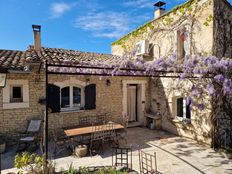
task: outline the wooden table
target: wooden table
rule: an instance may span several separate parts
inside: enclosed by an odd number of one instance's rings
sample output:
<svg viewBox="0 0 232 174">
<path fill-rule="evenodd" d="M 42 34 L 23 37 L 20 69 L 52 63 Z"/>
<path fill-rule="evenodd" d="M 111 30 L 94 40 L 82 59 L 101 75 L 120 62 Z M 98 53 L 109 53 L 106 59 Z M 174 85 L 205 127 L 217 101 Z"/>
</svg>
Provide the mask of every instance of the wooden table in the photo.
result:
<svg viewBox="0 0 232 174">
<path fill-rule="evenodd" d="M 93 127 L 95 126 L 90 126 L 86 127 L 76 128 L 64 130 L 65 134 L 69 137 L 71 137 L 83 135 L 90 134 L 94 132 L 94 128 Z M 124 126 L 120 124 L 115 123 L 114 126 L 114 128 L 115 130 L 124 129 Z M 106 124 L 102 125 L 98 125 L 98 126 L 102 126 L 103 127 L 102 131 L 106 131 L 107 129 L 105 128 L 107 128 Z"/>
</svg>

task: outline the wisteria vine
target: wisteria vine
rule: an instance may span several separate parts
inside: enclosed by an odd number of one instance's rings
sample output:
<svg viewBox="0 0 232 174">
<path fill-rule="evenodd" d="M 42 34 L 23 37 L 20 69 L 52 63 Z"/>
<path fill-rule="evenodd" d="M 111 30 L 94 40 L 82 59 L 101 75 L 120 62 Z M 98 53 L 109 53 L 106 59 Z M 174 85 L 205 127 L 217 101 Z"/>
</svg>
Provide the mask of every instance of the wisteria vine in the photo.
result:
<svg viewBox="0 0 232 174">
<path fill-rule="evenodd" d="M 165 57 L 159 58 L 152 61 L 146 61 L 140 57 L 132 57 L 129 55 L 125 55 L 120 61 L 113 63 L 105 61 L 99 61 L 79 62 L 67 60 L 63 61 L 62 65 L 65 67 L 53 66 L 49 67 L 48 70 L 50 72 L 63 73 L 76 73 L 95 74 L 113 76 L 123 75 L 134 76 L 157 76 L 163 74 L 171 73 L 178 74 L 179 80 L 183 80 L 191 78 L 195 78 L 201 80 L 205 78 L 207 82 L 204 87 L 207 91 L 210 96 L 216 97 L 221 96 L 232 95 L 232 60 L 228 58 L 222 58 L 220 59 L 214 56 L 205 57 L 198 55 L 186 56 L 181 63 L 175 54 Z M 202 89 L 194 84 L 191 89 L 191 93 L 194 97 L 198 98 L 202 97 Z M 203 110 L 205 106 L 201 103 L 197 103 L 196 105 L 199 109 Z M 187 101 L 194 103 L 192 98 L 188 97 Z M 75 65 L 79 67 L 77 69 Z M 80 68 L 83 66 L 84 68 Z"/>
</svg>

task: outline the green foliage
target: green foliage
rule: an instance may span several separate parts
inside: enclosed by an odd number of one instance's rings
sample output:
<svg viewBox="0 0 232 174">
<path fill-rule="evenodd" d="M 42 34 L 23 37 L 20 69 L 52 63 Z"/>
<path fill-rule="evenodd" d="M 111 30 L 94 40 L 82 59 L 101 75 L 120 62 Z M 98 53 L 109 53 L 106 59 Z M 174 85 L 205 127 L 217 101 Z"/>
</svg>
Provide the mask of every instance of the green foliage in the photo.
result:
<svg viewBox="0 0 232 174">
<path fill-rule="evenodd" d="M 213 21 L 213 16 L 211 15 L 209 15 L 206 19 L 204 23 L 202 23 L 206 26 L 209 26 L 209 23 Z"/>
<path fill-rule="evenodd" d="M 14 164 L 17 169 L 22 169 L 26 171 L 30 174 L 38 174 L 42 173 L 43 169 L 43 158 L 36 154 L 35 153 L 31 154 L 27 152 L 25 152 L 21 154 L 17 154 L 15 157 Z"/>
<path fill-rule="evenodd" d="M 68 171 L 67 170 L 66 174 L 77 174 L 78 170 L 77 172 L 77 169 L 74 168 L 72 164 L 70 164 Z M 83 174 L 88 174 L 86 173 L 85 173 Z"/>
<path fill-rule="evenodd" d="M 82 174 L 91 174 L 90 170 L 89 169 L 85 167 L 81 167 L 80 169 L 79 167 L 79 173 Z"/>
<path fill-rule="evenodd" d="M 91 171 L 90 169 L 83 167 L 85 168 L 80 168 L 78 173 L 76 174 L 128 174 L 128 172 L 124 171 L 119 171 L 115 169 L 110 167 L 108 168 L 102 168 L 96 171 Z"/>
<path fill-rule="evenodd" d="M 50 161 L 47 162 L 47 164 L 46 168 L 44 168 L 45 164 L 43 158 L 37 154 L 33 153 L 34 154 L 31 154 L 27 152 L 23 152 L 22 154 L 18 154 L 16 155 L 14 160 L 14 164 L 17 169 L 21 169 L 29 174 L 40 174 L 44 173 L 43 170 L 45 170 L 47 174 L 54 173 L 54 164 Z M 23 173 L 21 170 L 19 173 Z"/>
<path fill-rule="evenodd" d="M 129 172 L 123 171 L 118 171 L 112 168 L 104 168 L 99 170 L 95 173 L 98 174 L 126 174 Z"/>
<path fill-rule="evenodd" d="M 142 34 L 146 32 L 147 32 L 148 29 L 153 30 L 154 28 L 153 21 L 150 21 L 141 26 L 137 29 L 128 34 L 120 39 L 116 41 L 111 44 L 112 46 L 115 45 L 120 45 L 125 48 L 126 46 L 125 47 L 125 42 L 131 37 L 137 37 Z"/>
<path fill-rule="evenodd" d="M 163 24 L 165 25 L 169 25 L 174 21 L 173 17 L 167 16 L 163 19 Z"/>
<path fill-rule="evenodd" d="M 160 20 L 161 23 L 165 26 L 171 25 L 174 21 L 174 18 L 169 16 L 172 12 L 175 16 L 176 15 L 178 14 L 180 18 L 186 14 L 186 12 L 193 12 L 193 13 L 193 17 L 195 15 L 194 13 L 197 12 L 202 11 L 205 7 L 211 3 L 211 0 L 208 0 L 208 2 L 204 3 L 204 5 L 199 6 L 198 4 L 199 0 L 188 0 L 187 2 L 179 6 L 174 7 L 174 8 L 165 14 L 161 18 L 154 20 L 152 20 L 143 25 L 139 27 L 135 30 L 116 41 L 111 44 L 112 46 L 116 45 L 120 45 L 123 49 L 126 49 L 127 47 L 126 43 L 132 38 L 137 38 L 141 36 L 149 30 L 147 29 L 153 30 L 155 27 L 154 21 L 156 21 Z M 210 21 L 212 20 L 212 16 L 213 15 L 209 16 L 204 24 L 204 25 L 208 26 Z"/>
<path fill-rule="evenodd" d="M 230 148 L 225 148 L 224 147 L 223 152 L 227 154 L 232 154 L 232 149 Z"/>
</svg>

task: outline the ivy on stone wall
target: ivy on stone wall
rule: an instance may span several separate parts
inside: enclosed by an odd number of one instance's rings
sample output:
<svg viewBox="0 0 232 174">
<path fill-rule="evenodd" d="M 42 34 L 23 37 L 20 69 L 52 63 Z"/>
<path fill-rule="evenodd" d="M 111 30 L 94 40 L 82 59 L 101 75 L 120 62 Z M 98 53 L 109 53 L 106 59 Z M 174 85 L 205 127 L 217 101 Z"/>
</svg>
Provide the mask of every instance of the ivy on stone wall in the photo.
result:
<svg viewBox="0 0 232 174">
<path fill-rule="evenodd" d="M 161 16 L 161 17 L 154 20 L 148 22 L 137 29 L 128 34 L 127 35 L 112 43 L 112 47 L 113 46 L 117 45 L 123 47 L 124 51 L 128 51 L 133 48 L 134 40 L 130 44 L 130 40 L 134 39 L 141 40 L 145 39 L 149 34 L 148 34 L 151 30 L 153 34 L 162 31 L 167 31 L 169 27 L 170 32 L 171 31 L 173 30 L 172 26 L 173 26 L 180 23 L 188 18 L 193 18 L 191 19 L 193 22 L 196 17 L 197 19 L 196 13 L 197 13 L 201 14 L 204 9 L 213 2 L 211 1 L 213 0 L 209 0 L 199 5 L 199 1 L 202 1 L 200 0 L 190 0 L 185 3 L 179 6 L 174 7 L 173 9 Z M 204 23 L 205 26 L 209 26 L 210 22 L 214 21 L 213 20 L 213 16 L 209 15 Z M 175 19 L 173 15 L 177 18 L 179 19 Z"/>
</svg>

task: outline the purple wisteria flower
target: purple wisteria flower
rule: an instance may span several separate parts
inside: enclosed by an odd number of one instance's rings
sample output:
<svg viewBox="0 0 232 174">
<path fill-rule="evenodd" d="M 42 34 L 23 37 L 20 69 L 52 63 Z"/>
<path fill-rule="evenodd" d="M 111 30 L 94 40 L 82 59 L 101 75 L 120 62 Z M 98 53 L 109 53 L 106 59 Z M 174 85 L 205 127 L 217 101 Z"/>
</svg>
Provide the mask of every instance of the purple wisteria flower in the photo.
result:
<svg viewBox="0 0 232 174">
<path fill-rule="evenodd" d="M 186 105 L 191 105 L 192 103 L 192 98 L 188 96 L 186 99 Z"/>
<path fill-rule="evenodd" d="M 201 97 L 202 95 L 202 93 L 199 88 L 194 85 L 193 85 L 191 89 L 191 94 L 196 97 Z"/>
<path fill-rule="evenodd" d="M 227 94 L 232 95 L 232 80 L 230 79 L 225 79 L 223 85 L 224 94 Z"/>
<path fill-rule="evenodd" d="M 215 76 L 214 79 L 216 82 L 223 82 L 225 78 L 222 74 L 219 74 Z"/>
<path fill-rule="evenodd" d="M 209 94 L 212 95 L 215 93 L 215 89 L 213 84 L 208 84 L 206 88 Z"/>
<path fill-rule="evenodd" d="M 205 109 L 205 108 L 204 104 L 200 103 L 202 104 L 197 104 L 196 106 L 200 111 L 201 109 L 201 111 Z"/>
</svg>

